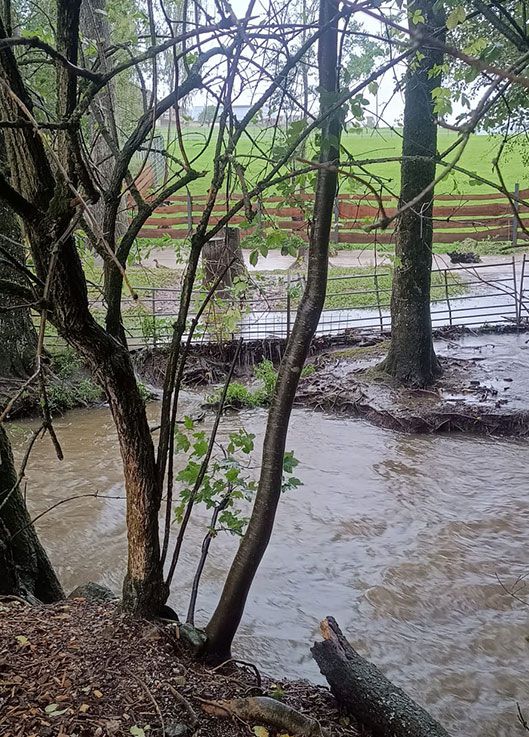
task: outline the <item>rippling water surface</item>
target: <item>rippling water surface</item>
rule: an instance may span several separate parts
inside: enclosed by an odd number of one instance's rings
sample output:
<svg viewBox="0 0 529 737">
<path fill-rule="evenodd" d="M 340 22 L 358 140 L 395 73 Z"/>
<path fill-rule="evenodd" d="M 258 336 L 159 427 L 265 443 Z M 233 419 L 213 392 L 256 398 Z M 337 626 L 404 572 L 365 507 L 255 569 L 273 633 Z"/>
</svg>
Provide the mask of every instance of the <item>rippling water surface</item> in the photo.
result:
<svg viewBox="0 0 529 737">
<path fill-rule="evenodd" d="M 529 712 L 528 658 L 529 608 L 507 594 L 497 578 L 507 586 L 529 570 L 529 523 L 528 442 L 459 436 L 407 436 L 382 430 L 357 420 L 338 419 L 302 410 L 294 411 L 288 444 L 301 462 L 296 472 L 305 485 L 283 497 L 273 538 L 253 588 L 237 644 L 238 651 L 272 674 L 317 679 L 321 678 L 308 650 L 324 614 L 334 615 L 356 647 L 433 712 L 456 736 L 500 737 L 523 733 L 516 720 L 516 701 Z M 121 465 L 113 425 L 106 409 L 71 412 L 56 424 L 66 454 L 63 463 L 54 459 L 48 440 L 37 443 L 28 472 L 28 501 L 34 514 L 67 497 L 96 492 L 122 497 Z M 124 501 L 85 498 L 59 506 L 39 521 L 40 533 L 67 589 L 88 580 L 99 580 L 119 592 L 126 552 Z M 197 619 L 205 622 L 220 592 L 227 562 L 237 542 L 225 535 L 214 540 L 199 599 Z M 181 613 L 187 610 L 186 590 L 192 578 L 207 516 L 196 513 L 177 573 L 172 603 Z M 266 416 L 262 411 L 231 416 L 224 421 L 223 433 L 242 424 L 261 440 Z M 17 450 L 22 451 L 29 425 L 22 423 L 12 429 Z M 185 409 L 190 413 L 199 400 L 188 394 Z M 149 407 L 154 421 L 158 405 Z"/>
</svg>

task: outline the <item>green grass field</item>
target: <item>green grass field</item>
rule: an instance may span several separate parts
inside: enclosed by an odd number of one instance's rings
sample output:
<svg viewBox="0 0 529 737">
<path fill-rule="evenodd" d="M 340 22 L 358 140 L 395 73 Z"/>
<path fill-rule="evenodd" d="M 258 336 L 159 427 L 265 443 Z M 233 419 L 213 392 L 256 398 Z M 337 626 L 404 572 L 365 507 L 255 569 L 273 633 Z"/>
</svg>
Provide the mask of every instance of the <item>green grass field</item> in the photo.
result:
<svg viewBox="0 0 529 737">
<path fill-rule="evenodd" d="M 379 177 L 390 192 L 398 192 L 400 177 L 400 165 L 398 161 L 388 162 L 382 159 L 399 157 L 401 152 L 401 138 L 398 133 L 388 129 L 374 130 L 364 129 L 345 133 L 342 138 L 342 144 L 350 156 L 357 160 L 377 160 L 381 163 L 366 164 L 363 170 L 357 169 L 357 173 L 368 179 L 371 174 L 373 184 Z M 500 136 L 472 135 L 457 165 L 479 176 L 500 184 L 492 163 L 498 151 L 501 141 Z M 243 137 L 237 149 L 237 158 L 245 167 L 249 184 L 259 180 L 267 169 L 266 156 L 272 146 L 272 132 L 255 126 L 249 131 L 252 141 L 247 135 Z M 203 194 L 207 191 L 211 177 L 214 149 L 214 142 L 210 142 L 206 149 L 202 152 L 208 128 L 195 124 L 184 130 L 186 151 L 189 158 L 199 157 L 192 162 L 196 169 L 206 172 L 204 177 L 192 183 L 190 188 L 192 193 Z M 516 181 L 523 188 L 529 186 L 529 175 L 523 162 L 521 142 L 506 147 L 501 160 L 501 169 L 507 186 L 513 191 Z M 437 186 L 437 192 L 447 194 L 494 192 L 492 188 L 483 183 L 471 182 L 469 177 L 462 173 L 453 171 Z M 438 150 L 441 154 L 457 140 L 456 133 L 440 131 L 438 139 Z M 169 143 L 169 152 L 178 157 L 178 149 L 174 143 Z M 343 183 L 343 191 L 347 191 L 347 186 L 358 189 L 358 185 Z M 454 160 L 455 151 L 446 158 L 446 162 Z M 276 145 L 280 143 L 282 134 L 278 134 Z M 438 175 L 445 168 L 438 167 Z"/>
</svg>

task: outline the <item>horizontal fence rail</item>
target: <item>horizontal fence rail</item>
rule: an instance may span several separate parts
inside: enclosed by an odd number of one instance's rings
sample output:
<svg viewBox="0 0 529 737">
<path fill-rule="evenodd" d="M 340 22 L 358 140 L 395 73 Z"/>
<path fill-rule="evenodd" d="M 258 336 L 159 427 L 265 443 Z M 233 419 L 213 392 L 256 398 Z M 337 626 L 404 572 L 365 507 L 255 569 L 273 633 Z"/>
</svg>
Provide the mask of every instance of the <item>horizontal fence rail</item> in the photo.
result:
<svg viewBox="0 0 529 737">
<path fill-rule="evenodd" d="M 456 326 L 477 327 L 485 325 L 511 324 L 519 326 L 529 323 L 529 267 L 527 255 L 499 262 L 452 266 L 432 270 L 431 314 L 433 327 Z M 230 298 L 214 299 L 203 314 L 193 339 L 198 342 L 214 343 L 241 337 L 247 340 L 288 337 L 295 319 L 297 306 L 305 283 L 302 277 L 290 277 L 288 272 L 273 283 L 273 297 L 268 292 Z M 317 330 L 317 335 L 340 335 L 352 330 L 384 332 L 390 329 L 391 271 L 387 266 L 360 273 L 329 277 L 326 301 Z M 122 301 L 123 321 L 130 349 L 164 346 L 170 341 L 178 310 L 181 291 L 177 288 L 144 287 L 136 289 L 139 300 L 124 296 Z M 202 303 L 206 289 L 196 289 L 193 294 L 190 322 Z M 100 295 L 92 299 L 92 309 L 97 319 L 104 322 L 104 305 Z M 46 339 L 47 346 L 53 347 L 61 342 L 49 328 Z"/>
<path fill-rule="evenodd" d="M 513 241 L 526 235 L 520 225 L 529 226 L 529 208 L 524 203 L 529 200 L 529 190 L 517 190 L 509 197 L 503 193 L 436 195 L 432 220 L 435 243 L 456 243 L 468 239 L 476 240 Z M 361 246 L 393 243 L 393 222 L 384 230 L 370 228 L 384 217 L 393 218 L 397 213 L 398 203 L 396 199 L 386 196 L 377 199 L 370 195 L 339 194 L 335 201 L 332 238 L 334 242 Z M 230 224 L 240 226 L 242 236 L 254 234 L 271 226 L 306 239 L 314 198 L 309 194 L 297 194 L 288 202 L 281 196 L 269 196 L 255 202 L 255 219 L 249 224 L 243 208 L 230 219 Z M 140 237 L 157 239 L 161 238 L 181 240 L 187 238 L 199 222 L 207 196 L 187 193 L 173 195 L 153 213 L 139 233 Z M 243 200 L 243 194 L 234 194 L 229 198 L 217 197 L 210 221 L 213 226 L 239 201 Z M 518 213 L 518 219 L 514 214 L 514 208 Z"/>
</svg>

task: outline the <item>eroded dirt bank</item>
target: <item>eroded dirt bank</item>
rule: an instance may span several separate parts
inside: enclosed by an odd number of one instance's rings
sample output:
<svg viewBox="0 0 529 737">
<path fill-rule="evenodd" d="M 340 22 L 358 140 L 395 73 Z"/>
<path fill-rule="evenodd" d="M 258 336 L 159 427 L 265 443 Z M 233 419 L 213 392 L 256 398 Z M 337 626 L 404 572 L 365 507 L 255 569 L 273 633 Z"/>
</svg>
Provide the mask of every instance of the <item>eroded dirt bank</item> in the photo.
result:
<svg viewBox="0 0 529 737">
<path fill-rule="evenodd" d="M 442 367 L 442 374 L 433 386 L 426 390 L 413 390 L 400 387 L 378 368 L 388 349 L 388 335 L 373 334 L 352 330 L 340 336 L 322 336 L 314 339 L 308 361 L 315 368 L 301 381 L 297 397 L 297 404 L 331 412 L 363 417 L 382 427 L 413 433 L 452 432 L 521 436 L 529 435 L 529 395 L 525 390 L 529 369 L 529 332 L 508 325 L 476 331 L 454 328 L 436 331 L 435 347 Z M 193 347 L 184 375 L 187 386 L 200 388 L 223 381 L 238 344 L 229 342 L 218 345 L 198 345 Z M 266 339 L 244 343 L 235 375 L 239 379 L 252 378 L 252 368 L 262 360 L 269 360 L 278 365 L 284 349 L 285 340 Z M 139 375 L 146 381 L 156 386 L 162 386 L 166 361 L 166 349 L 140 351 L 134 356 Z"/>
<path fill-rule="evenodd" d="M 400 386 L 378 368 L 387 351 L 387 340 L 370 345 L 326 352 L 315 360 L 317 371 L 301 382 L 298 394 L 298 403 L 329 411 L 361 416 L 383 427 L 416 433 L 454 431 L 501 435 L 524 436 L 529 435 L 529 398 L 526 389 L 529 372 L 529 340 L 526 333 L 472 333 L 448 334 L 437 339 L 435 347 L 441 363 L 442 374 L 430 389 L 408 389 Z"/>
</svg>

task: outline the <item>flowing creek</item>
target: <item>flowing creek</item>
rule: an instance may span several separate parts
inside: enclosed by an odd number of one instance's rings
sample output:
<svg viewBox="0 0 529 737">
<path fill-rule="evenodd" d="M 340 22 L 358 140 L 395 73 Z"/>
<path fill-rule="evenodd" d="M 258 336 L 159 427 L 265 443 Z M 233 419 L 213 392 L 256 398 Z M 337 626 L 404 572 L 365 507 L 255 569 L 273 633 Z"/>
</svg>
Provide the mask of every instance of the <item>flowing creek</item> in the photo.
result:
<svg viewBox="0 0 529 737">
<path fill-rule="evenodd" d="M 435 714 L 455 736 L 498 737 L 523 733 L 516 720 L 516 702 L 529 713 L 528 641 L 529 609 L 504 591 L 497 577 L 507 586 L 529 570 L 529 496 L 526 441 L 462 436 L 412 436 L 385 431 L 364 422 L 295 409 L 288 444 L 301 462 L 295 472 L 305 485 L 283 496 L 273 539 L 252 589 L 236 651 L 272 675 L 322 680 L 308 650 L 323 615 L 333 614 L 356 647 Z M 121 459 L 107 408 L 73 411 L 57 421 L 57 430 L 65 452 L 65 461 L 56 461 L 48 438 L 36 444 L 27 474 L 27 496 L 33 515 L 68 497 L 96 492 L 122 497 Z M 126 555 L 124 501 L 83 498 L 59 506 L 37 522 L 39 531 L 67 590 L 89 580 L 99 581 L 119 592 Z M 205 623 L 221 589 L 225 569 L 238 541 L 223 533 L 214 540 L 199 595 L 197 623 Z M 171 604 L 183 615 L 187 609 L 187 598 L 208 516 L 196 510 L 176 575 Z M 261 441 L 266 417 L 264 410 L 228 415 L 221 426 L 224 434 L 242 424 Z M 17 454 L 24 448 L 31 422 L 19 422 L 11 428 Z M 186 393 L 181 411 L 196 414 L 200 397 Z M 153 423 L 159 407 L 155 402 L 148 408 Z"/>
</svg>

